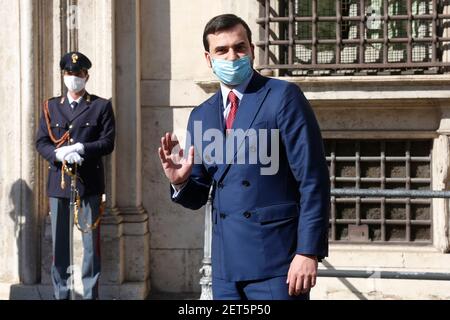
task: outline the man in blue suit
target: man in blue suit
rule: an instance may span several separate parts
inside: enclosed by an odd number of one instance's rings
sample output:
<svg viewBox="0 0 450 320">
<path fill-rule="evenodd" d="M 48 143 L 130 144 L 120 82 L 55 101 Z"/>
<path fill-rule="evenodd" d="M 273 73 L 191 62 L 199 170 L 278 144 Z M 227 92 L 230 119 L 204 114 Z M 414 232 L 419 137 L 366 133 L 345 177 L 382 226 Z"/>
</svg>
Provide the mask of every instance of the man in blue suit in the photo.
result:
<svg viewBox="0 0 450 320">
<path fill-rule="evenodd" d="M 328 255 L 328 236 L 330 192 L 329 177 L 320 130 L 312 109 L 300 89 L 294 84 L 261 76 L 253 69 L 254 51 L 249 27 L 243 20 L 234 15 L 227 14 L 215 17 L 206 26 L 204 33 L 205 58 L 208 65 L 220 80 L 221 88 L 215 95 L 192 111 L 188 123 L 187 154 L 173 152 L 178 142 L 168 133 L 162 138 L 159 154 L 164 171 L 170 181 L 173 201 L 187 208 L 196 210 L 206 204 L 211 186 L 213 201 L 213 236 L 212 245 L 213 297 L 218 300 L 272 300 L 309 299 L 309 293 L 316 283 L 318 262 Z M 258 148 L 265 146 L 272 160 L 272 169 L 267 171 L 267 162 L 260 158 L 255 161 L 249 160 Z M 245 132 L 245 138 L 236 143 L 236 132 Z M 212 148 L 203 142 L 213 140 L 217 146 Z"/>
<path fill-rule="evenodd" d="M 79 225 L 83 231 L 83 241 L 84 253 L 82 271 L 82 278 L 84 289 L 84 299 L 93 300 L 98 298 L 98 284 L 100 273 L 100 231 L 98 227 L 99 223 L 101 207 L 101 198 L 105 191 L 104 171 L 102 157 L 113 152 L 115 137 L 115 121 L 111 102 L 105 99 L 87 93 L 85 86 L 89 78 L 88 72 L 92 64 L 86 56 L 79 52 L 70 52 L 63 56 L 60 62 L 65 84 L 68 90 L 67 95 L 53 98 L 45 102 L 36 139 L 36 147 L 41 156 L 49 162 L 49 170 L 47 190 L 50 202 L 53 246 L 53 262 L 51 272 L 51 276 L 54 288 L 54 297 L 58 300 L 68 300 L 71 289 L 68 282 L 70 271 L 70 236 L 69 211 L 71 184 L 69 175 L 64 173 L 64 167 L 74 170 L 76 164 L 77 182 L 76 187 L 79 193 L 80 201 Z"/>
</svg>

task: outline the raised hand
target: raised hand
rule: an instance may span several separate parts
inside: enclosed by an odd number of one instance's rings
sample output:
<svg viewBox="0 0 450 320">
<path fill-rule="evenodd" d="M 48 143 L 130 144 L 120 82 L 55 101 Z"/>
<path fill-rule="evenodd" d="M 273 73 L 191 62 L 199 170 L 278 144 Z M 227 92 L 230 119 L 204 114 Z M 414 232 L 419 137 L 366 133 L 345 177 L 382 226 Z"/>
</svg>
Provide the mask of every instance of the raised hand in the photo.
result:
<svg viewBox="0 0 450 320">
<path fill-rule="evenodd" d="M 171 184 L 176 185 L 182 184 L 188 180 L 193 168 L 194 160 L 194 147 L 190 147 L 188 156 L 184 158 L 184 150 L 182 149 L 177 153 L 173 153 L 174 148 L 178 146 L 179 142 L 172 138 L 171 133 L 166 133 L 166 135 L 161 138 L 161 146 L 158 150 L 159 155 L 162 166 L 165 173 Z"/>
</svg>

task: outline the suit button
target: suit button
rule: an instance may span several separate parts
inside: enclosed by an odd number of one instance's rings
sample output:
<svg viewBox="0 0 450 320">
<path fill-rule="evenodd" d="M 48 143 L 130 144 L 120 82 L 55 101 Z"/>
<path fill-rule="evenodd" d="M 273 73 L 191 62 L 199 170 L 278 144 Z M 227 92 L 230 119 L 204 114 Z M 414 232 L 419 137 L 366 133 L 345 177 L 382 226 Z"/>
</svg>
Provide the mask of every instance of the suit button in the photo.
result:
<svg viewBox="0 0 450 320">
<path fill-rule="evenodd" d="M 218 185 L 219 188 L 222 189 L 224 188 L 224 185 L 221 181 Z"/>
<path fill-rule="evenodd" d="M 249 181 L 246 180 L 242 182 L 242 185 L 245 187 L 250 187 L 251 185 Z"/>
<path fill-rule="evenodd" d="M 221 212 L 220 217 L 221 219 L 225 219 L 226 218 L 226 214 L 222 213 Z"/>
<path fill-rule="evenodd" d="M 71 125 L 70 124 L 69 129 L 72 129 L 73 127 L 73 125 Z"/>
<path fill-rule="evenodd" d="M 74 140 L 72 139 L 70 139 L 70 143 L 74 143 Z"/>
<path fill-rule="evenodd" d="M 250 212 L 246 212 L 242 215 L 247 219 L 250 219 L 252 215 Z"/>
</svg>

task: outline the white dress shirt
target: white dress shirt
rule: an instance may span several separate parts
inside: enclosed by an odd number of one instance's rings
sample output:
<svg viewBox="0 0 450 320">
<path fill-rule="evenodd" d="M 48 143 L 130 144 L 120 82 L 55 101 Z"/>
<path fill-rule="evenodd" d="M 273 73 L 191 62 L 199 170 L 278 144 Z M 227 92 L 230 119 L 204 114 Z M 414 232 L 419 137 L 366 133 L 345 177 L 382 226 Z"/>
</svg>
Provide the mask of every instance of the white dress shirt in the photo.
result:
<svg viewBox="0 0 450 320">
<path fill-rule="evenodd" d="M 228 99 L 228 98 L 230 91 L 234 91 L 233 92 L 237 97 L 239 99 L 239 103 L 241 102 L 245 91 L 247 88 L 253 76 L 253 72 L 252 75 L 246 80 L 241 84 L 231 89 L 227 87 L 222 83 L 221 84 L 220 83 L 223 102 L 224 110 L 224 119 L 226 120 L 231 110 L 231 103 Z"/>
<path fill-rule="evenodd" d="M 77 102 L 78 106 L 83 98 L 83 96 L 79 97 L 77 100 L 73 99 L 71 95 L 68 92 L 67 94 L 67 98 L 72 109 L 74 108 L 72 104 L 73 102 Z"/>
</svg>

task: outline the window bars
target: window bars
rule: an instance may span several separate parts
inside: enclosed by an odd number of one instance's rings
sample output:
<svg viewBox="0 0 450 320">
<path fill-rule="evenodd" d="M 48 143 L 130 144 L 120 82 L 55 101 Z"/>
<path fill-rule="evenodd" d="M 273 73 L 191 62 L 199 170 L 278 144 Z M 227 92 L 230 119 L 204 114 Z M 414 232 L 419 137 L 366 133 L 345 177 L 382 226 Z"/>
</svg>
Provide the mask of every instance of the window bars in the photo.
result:
<svg viewBox="0 0 450 320">
<path fill-rule="evenodd" d="M 416 193 L 431 190 L 431 160 L 432 140 L 412 140 L 400 141 L 390 140 L 376 141 L 354 140 L 331 140 L 325 140 L 325 145 L 331 180 L 331 189 L 346 189 L 395 190 L 414 190 Z M 330 228 L 329 237 L 331 243 L 377 243 L 420 244 L 428 245 L 432 243 L 432 212 L 431 207 L 432 199 L 424 197 L 390 197 L 370 196 L 366 197 L 342 195 L 332 196 L 331 201 Z"/>
<path fill-rule="evenodd" d="M 262 41 L 257 42 L 257 46 L 263 49 L 264 54 L 261 65 L 256 69 L 279 69 L 281 75 L 305 75 L 388 74 L 444 73 L 450 65 L 450 59 L 445 58 L 450 51 L 450 1 L 427 0 L 258 0 L 261 4 L 262 16 L 256 22 L 262 26 Z"/>
</svg>

